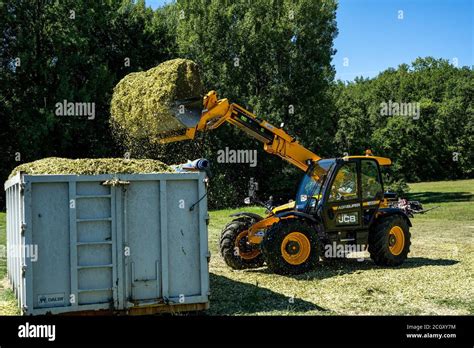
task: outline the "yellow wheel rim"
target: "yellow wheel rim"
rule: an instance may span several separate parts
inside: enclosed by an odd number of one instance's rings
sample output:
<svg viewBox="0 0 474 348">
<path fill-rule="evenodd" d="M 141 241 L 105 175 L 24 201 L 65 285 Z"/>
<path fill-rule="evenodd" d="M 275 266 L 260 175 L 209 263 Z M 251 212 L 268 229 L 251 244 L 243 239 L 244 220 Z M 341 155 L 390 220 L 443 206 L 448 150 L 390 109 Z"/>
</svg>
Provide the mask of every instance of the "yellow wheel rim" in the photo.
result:
<svg viewBox="0 0 474 348">
<path fill-rule="evenodd" d="M 311 250 L 311 245 L 309 239 L 303 233 L 299 232 L 291 232 L 286 236 L 281 244 L 281 253 L 283 257 L 286 262 L 292 265 L 299 265 L 305 262 L 308 258 L 310 254 Z"/>
<path fill-rule="evenodd" d="M 261 253 L 258 249 L 254 249 L 247 251 L 243 251 L 242 245 L 243 243 L 247 244 L 248 233 L 248 229 L 244 231 L 240 232 L 235 240 L 235 247 L 238 248 L 239 255 L 242 259 L 249 260 L 250 260 L 256 257 Z"/>
<path fill-rule="evenodd" d="M 397 226 L 393 226 L 390 231 L 389 234 L 389 240 L 388 238 L 389 248 L 390 252 L 395 256 L 400 254 L 403 250 L 405 242 L 405 238 L 404 233 L 401 227 Z"/>
</svg>

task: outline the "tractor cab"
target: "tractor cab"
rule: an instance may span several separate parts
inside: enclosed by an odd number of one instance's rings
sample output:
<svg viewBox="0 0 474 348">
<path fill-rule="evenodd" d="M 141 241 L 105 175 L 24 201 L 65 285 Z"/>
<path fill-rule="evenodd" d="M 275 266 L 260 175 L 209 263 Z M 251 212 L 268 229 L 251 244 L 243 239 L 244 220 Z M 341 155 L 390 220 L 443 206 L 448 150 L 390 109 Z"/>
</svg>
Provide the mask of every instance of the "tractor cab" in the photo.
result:
<svg viewBox="0 0 474 348">
<path fill-rule="evenodd" d="M 234 214 L 236 218 L 225 230 L 222 245 L 226 263 L 237 269 L 259 267 L 264 263 L 277 274 L 295 274 L 304 272 L 313 268 L 320 258 L 328 259 L 325 252 L 328 246 L 335 248 L 341 246 L 347 249 L 368 250 L 376 265 L 397 266 L 405 260 L 409 251 L 411 222 L 402 210 L 388 206 L 384 190 L 380 166 L 390 165 L 391 161 L 387 158 L 372 156 L 370 152 L 363 156 L 348 156 L 340 158 L 322 159 L 311 164 L 299 184 L 295 201 L 289 204 L 273 208 L 265 218 L 248 213 Z M 233 250 L 233 255 L 226 251 Z M 235 243 L 229 244 L 231 240 Z"/>
<path fill-rule="evenodd" d="M 298 211 L 317 216 L 324 224 L 326 231 L 342 230 L 358 228 L 367 228 L 373 219 L 378 207 L 384 207 L 383 195 L 384 191 L 379 161 L 372 156 L 352 156 L 335 159 L 327 159 L 318 161 L 310 168 L 301 181 L 297 194 L 295 208 Z"/>
</svg>

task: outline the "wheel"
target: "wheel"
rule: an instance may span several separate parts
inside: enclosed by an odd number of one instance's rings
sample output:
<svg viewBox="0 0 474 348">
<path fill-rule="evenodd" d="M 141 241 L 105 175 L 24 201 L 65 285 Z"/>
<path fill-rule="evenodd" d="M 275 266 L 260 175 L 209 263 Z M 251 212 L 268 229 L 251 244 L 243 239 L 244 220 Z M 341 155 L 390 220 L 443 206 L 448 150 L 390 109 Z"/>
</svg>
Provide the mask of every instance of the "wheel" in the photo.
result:
<svg viewBox="0 0 474 348">
<path fill-rule="evenodd" d="M 283 220 L 271 226 L 265 234 L 262 243 L 262 250 L 265 261 L 270 270 L 278 274 L 299 274 L 312 270 L 319 260 L 321 248 L 316 231 L 309 225 L 303 221 L 292 219 L 288 220 Z"/>
<path fill-rule="evenodd" d="M 255 268 L 263 266 L 264 260 L 259 248 L 258 245 L 253 245 L 249 244 L 247 239 L 248 229 L 251 225 L 251 221 L 247 219 L 238 218 L 226 225 L 221 234 L 220 242 L 219 244 L 220 252 L 226 264 L 233 269 L 239 269 Z"/>
<path fill-rule="evenodd" d="M 411 242 L 410 240 L 411 236 L 409 231 L 409 227 L 406 221 L 402 216 L 394 215 L 383 219 L 375 225 L 374 229 L 369 233 L 369 245 L 368 249 L 371 257 L 377 265 L 388 266 L 397 266 L 403 263 L 407 256 L 408 255 Z"/>
</svg>

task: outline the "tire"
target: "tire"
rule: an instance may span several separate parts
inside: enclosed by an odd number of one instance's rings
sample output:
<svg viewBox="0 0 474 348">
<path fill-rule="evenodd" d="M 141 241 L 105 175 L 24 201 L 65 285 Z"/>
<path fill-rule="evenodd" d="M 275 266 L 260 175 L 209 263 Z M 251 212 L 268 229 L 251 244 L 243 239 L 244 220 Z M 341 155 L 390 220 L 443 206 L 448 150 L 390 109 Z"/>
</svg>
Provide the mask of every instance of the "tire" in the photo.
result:
<svg viewBox="0 0 474 348">
<path fill-rule="evenodd" d="M 304 273 L 314 268 L 319 261 L 321 250 L 321 246 L 315 229 L 303 221 L 294 219 L 285 219 L 271 226 L 265 234 L 262 244 L 262 250 L 263 256 L 268 267 L 274 273 L 285 275 L 291 275 Z"/>
<path fill-rule="evenodd" d="M 220 252 L 226 264 L 233 269 L 239 270 L 251 268 L 255 268 L 263 266 L 264 262 L 263 256 L 257 245 L 253 248 L 246 243 L 245 231 L 252 225 L 251 219 L 237 218 L 225 226 L 221 234 L 219 245 Z M 240 235 L 239 241 L 236 240 Z"/>
<path fill-rule="evenodd" d="M 407 257 L 411 243 L 411 235 L 409 231 L 409 227 L 405 219 L 401 216 L 397 215 L 393 215 L 385 218 L 376 223 L 374 228 L 369 235 L 369 243 L 368 250 L 372 259 L 377 265 L 384 266 L 397 266 L 402 264 Z"/>
</svg>

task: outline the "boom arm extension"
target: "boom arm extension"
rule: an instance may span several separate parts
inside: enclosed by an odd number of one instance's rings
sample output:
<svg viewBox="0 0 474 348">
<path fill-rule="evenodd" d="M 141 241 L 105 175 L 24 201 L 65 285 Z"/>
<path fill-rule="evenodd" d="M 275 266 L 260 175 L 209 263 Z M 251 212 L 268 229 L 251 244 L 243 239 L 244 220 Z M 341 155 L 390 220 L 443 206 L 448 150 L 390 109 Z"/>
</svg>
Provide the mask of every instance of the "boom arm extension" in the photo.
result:
<svg viewBox="0 0 474 348">
<path fill-rule="evenodd" d="M 204 108 L 200 120 L 196 126 L 187 129 L 184 135 L 170 137 L 160 140 L 165 143 L 190 139 L 194 139 L 197 131 L 205 131 L 212 130 L 227 122 L 238 127 L 254 138 L 260 141 L 264 144 L 264 150 L 270 154 L 274 154 L 280 157 L 304 171 L 306 171 L 311 161 L 317 161 L 321 158 L 300 144 L 283 130 L 274 126 L 263 120 L 261 120 L 251 113 L 235 103 L 231 103 L 226 99 L 217 99 L 216 91 L 210 91 L 204 98 L 203 102 Z"/>
</svg>

